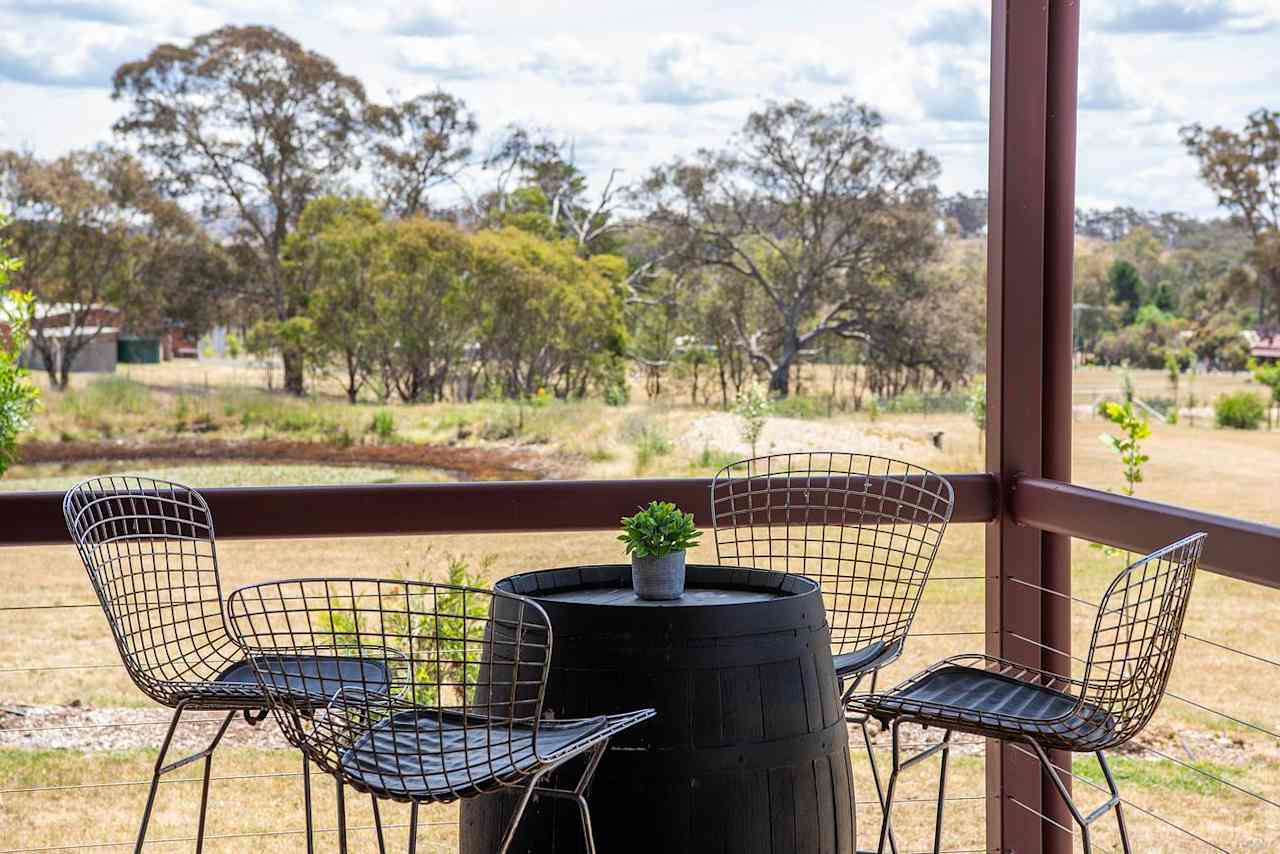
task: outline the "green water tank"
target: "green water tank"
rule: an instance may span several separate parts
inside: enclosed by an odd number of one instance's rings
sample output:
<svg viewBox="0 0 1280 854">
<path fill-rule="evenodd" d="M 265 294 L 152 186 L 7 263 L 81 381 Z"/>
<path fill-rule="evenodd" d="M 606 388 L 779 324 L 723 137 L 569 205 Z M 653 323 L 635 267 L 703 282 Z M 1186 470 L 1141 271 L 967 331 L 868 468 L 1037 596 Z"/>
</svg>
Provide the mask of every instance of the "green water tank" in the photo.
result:
<svg viewBox="0 0 1280 854">
<path fill-rule="evenodd" d="M 143 364 L 153 364 L 161 362 L 161 344 L 160 339 L 128 336 L 123 336 L 118 339 L 117 346 L 117 359 L 118 363 Z"/>
</svg>

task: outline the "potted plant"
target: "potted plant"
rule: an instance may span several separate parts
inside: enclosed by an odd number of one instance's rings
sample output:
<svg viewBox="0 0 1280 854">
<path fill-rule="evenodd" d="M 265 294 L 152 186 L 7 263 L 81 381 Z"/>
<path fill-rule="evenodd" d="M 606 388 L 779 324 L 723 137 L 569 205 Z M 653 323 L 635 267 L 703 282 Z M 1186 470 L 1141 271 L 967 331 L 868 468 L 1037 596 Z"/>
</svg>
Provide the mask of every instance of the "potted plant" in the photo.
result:
<svg viewBox="0 0 1280 854">
<path fill-rule="evenodd" d="M 672 503 L 653 501 L 634 515 L 622 519 L 623 533 L 617 538 L 626 544 L 626 552 L 631 556 L 633 589 L 640 598 L 651 600 L 672 600 L 683 595 L 685 583 L 686 549 L 697 544 L 701 533 L 695 526 L 692 513 L 684 513 Z"/>
</svg>

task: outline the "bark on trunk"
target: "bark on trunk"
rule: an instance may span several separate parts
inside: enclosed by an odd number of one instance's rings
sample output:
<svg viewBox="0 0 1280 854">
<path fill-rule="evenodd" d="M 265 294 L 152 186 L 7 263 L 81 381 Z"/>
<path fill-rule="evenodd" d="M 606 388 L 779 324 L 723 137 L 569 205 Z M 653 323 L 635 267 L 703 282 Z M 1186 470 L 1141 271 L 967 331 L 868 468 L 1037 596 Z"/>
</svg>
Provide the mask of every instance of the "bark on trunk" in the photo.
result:
<svg viewBox="0 0 1280 854">
<path fill-rule="evenodd" d="M 300 397 L 305 394 L 303 360 L 301 354 L 290 352 L 282 352 L 284 383 L 285 390 L 289 393 Z"/>
</svg>

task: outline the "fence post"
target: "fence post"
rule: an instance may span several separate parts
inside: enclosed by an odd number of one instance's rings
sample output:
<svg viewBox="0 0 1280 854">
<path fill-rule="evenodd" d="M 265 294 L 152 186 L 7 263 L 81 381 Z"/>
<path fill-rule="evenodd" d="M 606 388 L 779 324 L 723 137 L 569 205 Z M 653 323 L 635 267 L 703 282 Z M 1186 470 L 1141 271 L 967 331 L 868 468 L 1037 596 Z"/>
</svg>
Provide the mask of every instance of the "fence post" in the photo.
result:
<svg viewBox="0 0 1280 854">
<path fill-rule="evenodd" d="M 1003 495 L 999 514 L 987 531 L 986 551 L 989 582 L 986 599 L 987 650 L 992 654 L 1051 671 L 1070 672 L 1070 661 L 1035 644 L 1070 651 L 1070 602 L 1015 581 L 1070 593 L 1070 539 L 1015 525 L 1008 498 L 1018 475 L 1070 481 L 1072 272 L 1079 9 L 1075 0 L 993 0 L 988 255 L 988 470 L 998 476 Z M 1069 826 L 1071 820 L 1034 759 L 1012 748 L 991 743 L 987 751 L 988 848 L 1020 854 L 1069 854 L 1072 838 L 1039 815 Z M 1069 756 L 1054 753 L 1054 762 L 1069 768 Z"/>
</svg>

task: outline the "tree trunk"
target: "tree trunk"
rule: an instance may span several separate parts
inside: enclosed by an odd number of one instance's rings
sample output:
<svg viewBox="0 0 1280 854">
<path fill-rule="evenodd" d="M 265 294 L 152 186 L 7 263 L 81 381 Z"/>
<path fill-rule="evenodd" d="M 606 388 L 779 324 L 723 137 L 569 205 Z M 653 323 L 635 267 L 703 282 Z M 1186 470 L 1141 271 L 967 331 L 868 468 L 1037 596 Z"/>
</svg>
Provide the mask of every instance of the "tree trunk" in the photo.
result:
<svg viewBox="0 0 1280 854">
<path fill-rule="evenodd" d="M 303 358 L 300 353 L 285 351 L 281 353 L 283 365 L 284 387 L 287 392 L 299 397 L 305 395 Z"/>
</svg>

